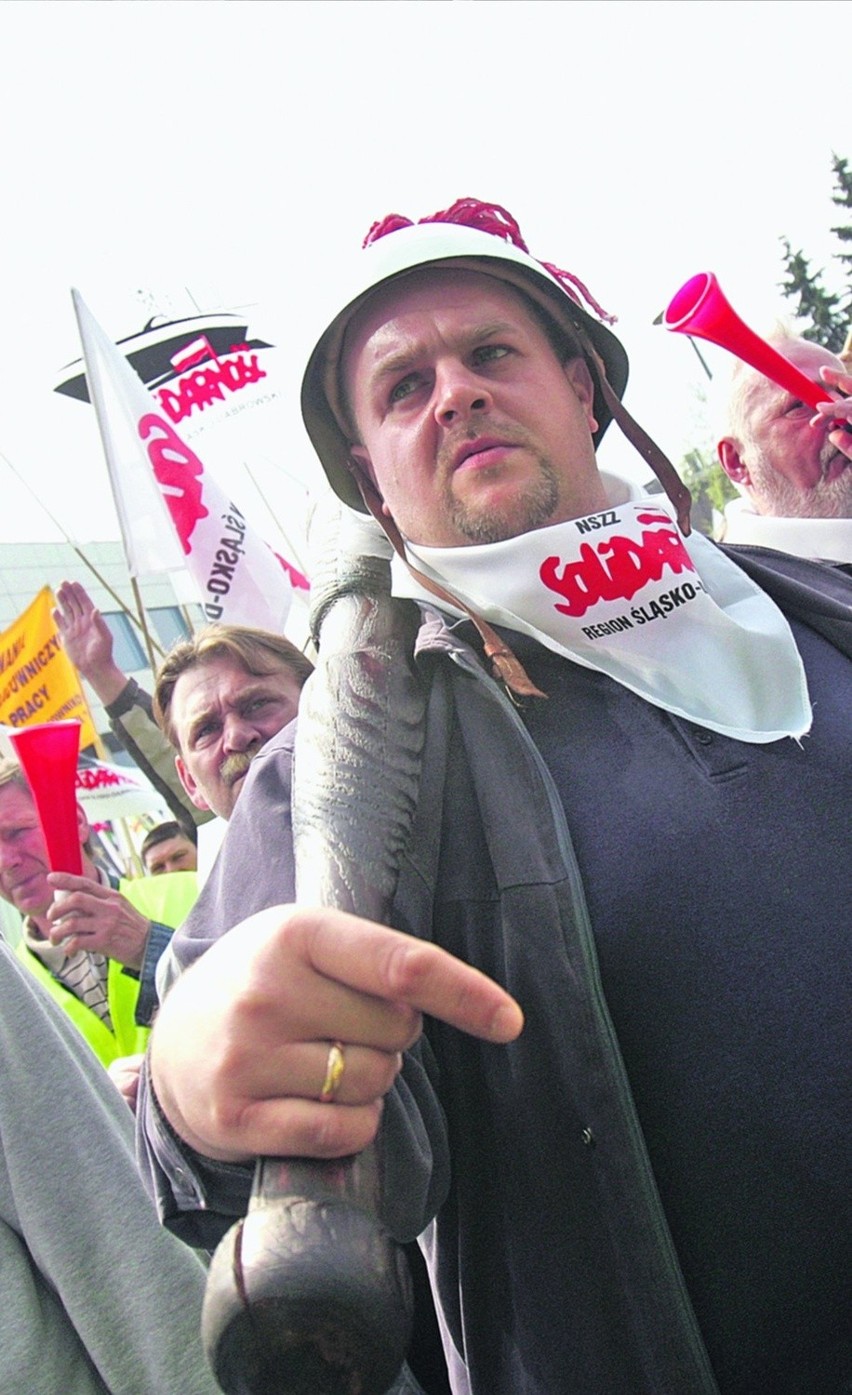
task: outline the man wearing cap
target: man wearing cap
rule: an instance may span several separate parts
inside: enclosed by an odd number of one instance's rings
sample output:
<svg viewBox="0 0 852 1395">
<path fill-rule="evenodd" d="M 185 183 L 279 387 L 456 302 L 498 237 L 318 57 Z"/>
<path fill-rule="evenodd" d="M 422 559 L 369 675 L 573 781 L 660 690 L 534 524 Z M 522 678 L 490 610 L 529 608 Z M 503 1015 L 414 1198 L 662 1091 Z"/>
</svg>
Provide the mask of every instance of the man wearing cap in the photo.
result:
<svg viewBox="0 0 852 1395">
<path fill-rule="evenodd" d="M 348 1156 L 378 1136 L 384 1176 L 382 1219 L 401 1241 L 420 1234 L 430 1263 L 454 1395 L 751 1395 L 771 1391 L 838 1393 L 850 1383 L 848 1015 L 850 580 L 802 559 L 726 552 L 689 533 L 683 497 L 666 465 L 620 406 L 627 364 L 619 342 L 579 304 L 574 279 L 532 259 L 505 211 L 467 201 L 418 226 L 386 221 L 362 256 L 360 276 L 311 355 L 303 390 L 304 420 L 332 485 L 349 506 L 374 513 L 395 545 L 394 589 L 424 611 L 416 661 L 429 695 L 419 798 L 388 929 L 337 911 L 292 908 L 292 869 L 258 863 L 251 887 L 234 884 L 260 829 L 286 807 L 292 734 L 271 741 L 252 766 L 211 881 L 173 948 L 178 975 L 161 1008 L 141 1088 L 142 1160 L 166 1222 L 204 1244 L 246 1207 L 253 1155 Z M 593 449 L 613 414 L 659 472 L 671 502 L 613 499 L 598 473 Z"/>
</svg>

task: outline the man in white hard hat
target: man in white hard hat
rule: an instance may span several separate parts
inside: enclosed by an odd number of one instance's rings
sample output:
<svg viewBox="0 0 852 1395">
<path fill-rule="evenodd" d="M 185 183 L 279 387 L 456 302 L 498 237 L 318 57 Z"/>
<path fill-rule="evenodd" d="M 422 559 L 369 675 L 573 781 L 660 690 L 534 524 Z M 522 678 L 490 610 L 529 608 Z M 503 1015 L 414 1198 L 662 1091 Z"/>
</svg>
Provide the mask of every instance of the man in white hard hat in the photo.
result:
<svg viewBox="0 0 852 1395">
<path fill-rule="evenodd" d="M 143 1078 L 140 1115 L 144 1166 L 167 1223 L 213 1238 L 246 1203 L 254 1154 L 346 1157 L 378 1136 L 384 1168 L 383 1221 L 400 1240 L 420 1235 L 429 1258 L 454 1395 L 718 1395 L 775 1390 L 841 1391 L 850 1379 L 848 1008 L 850 579 L 798 558 L 725 552 L 689 532 L 683 496 L 670 470 L 622 411 L 625 351 L 580 301 L 576 279 L 532 259 L 506 211 L 467 200 L 416 227 L 396 218 L 378 226 L 310 359 L 303 386 L 304 421 L 331 484 L 347 504 L 380 520 L 403 557 L 393 560 L 395 590 L 424 609 L 416 659 L 429 698 L 419 799 L 388 928 L 332 910 L 293 908 L 293 867 L 256 860 L 250 886 L 237 884 L 260 829 L 286 817 L 291 737 L 273 740 L 252 765 L 213 876 L 173 948 L 178 975 L 161 1008 Z M 670 499 L 613 499 L 596 467 L 595 446 L 613 414 L 655 463 Z"/>
</svg>

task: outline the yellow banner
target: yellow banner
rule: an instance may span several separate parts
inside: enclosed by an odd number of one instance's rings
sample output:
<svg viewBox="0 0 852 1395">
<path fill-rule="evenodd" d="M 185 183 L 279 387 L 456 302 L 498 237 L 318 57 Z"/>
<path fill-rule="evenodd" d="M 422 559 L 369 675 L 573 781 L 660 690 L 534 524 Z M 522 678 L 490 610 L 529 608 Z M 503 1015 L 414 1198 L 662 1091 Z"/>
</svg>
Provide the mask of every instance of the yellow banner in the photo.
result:
<svg viewBox="0 0 852 1395">
<path fill-rule="evenodd" d="M 81 722 L 81 749 L 96 742 L 96 732 L 78 674 L 64 650 L 51 614 L 56 601 L 50 587 L 44 587 L 30 605 L 0 637 L 0 723 L 13 728 L 21 728 L 46 721 L 75 719 Z"/>
</svg>

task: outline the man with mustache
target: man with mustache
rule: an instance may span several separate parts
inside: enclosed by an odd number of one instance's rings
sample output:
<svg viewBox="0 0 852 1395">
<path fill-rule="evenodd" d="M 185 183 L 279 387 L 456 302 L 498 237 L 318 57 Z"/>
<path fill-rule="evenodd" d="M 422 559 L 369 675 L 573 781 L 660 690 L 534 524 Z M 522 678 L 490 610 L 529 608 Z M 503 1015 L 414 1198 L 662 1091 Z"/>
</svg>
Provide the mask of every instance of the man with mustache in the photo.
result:
<svg viewBox="0 0 852 1395">
<path fill-rule="evenodd" d="M 188 820 L 187 805 L 196 824 L 217 814 L 227 819 L 252 754 L 295 715 L 301 686 L 313 667 L 297 647 L 282 636 L 248 627 L 212 624 L 171 648 L 159 670 L 154 701 L 114 662 L 112 633 L 81 583 L 64 581 L 57 589 L 54 616 L 70 659 L 103 703 L 117 737 L 185 825 Z M 182 750 L 184 705 L 190 704 L 195 718 L 206 694 L 214 707 L 234 707 L 234 694 L 239 694 L 248 678 L 253 691 L 242 695 L 238 709 L 251 718 L 243 727 L 233 719 L 221 744 L 194 736 L 192 752 Z M 217 703 L 219 683 L 223 687 L 221 703 Z M 170 746 L 178 751 L 177 759 L 169 755 Z M 220 780 L 219 763 L 224 762 Z"/>
<path fill-rule="evenodd" d="M 209 810 L 226 820 L 231 816 L 249 766 L 265 742 L 288 724 L 297 713 L 302 685 L 312 670 L 311 663 L 288 639 L 268 632 L 230 625 L 211 624 L 171 649 L 159 670 L 154 691 L 154 712 L 159 725 L 177 752 L 175 763 L 180 781 L 193 804 L 200 810 Z"/>
<path fill-rule="evenodd" d="M 724 542 L 749 543 L 843 564 L 852 564 L 852 435 L 844 430 L 832 430 L 830 404 L 822 404 L 818 413 L 755 370 L 737 359 L 731 375 L 731 391 L 726 407 L 726 429 L 717 446 L 721 466 L 743 496 L 726 507 Z M 779 330 L 767 341 L 811 380 L 848 394 L 852 391 L 852 380 L 842 360 L 817 344 Z"/>
<path fill-rule="evenodd" d="M 627 357 L 575 277 L 531 257 L 505 209 L 467 199 L 416 226 L 396 216 L 376 225 L 307 365 L 302 398 L 304 421 L 329 481 L 345 503 L 381 523 L 394 550 L 394 590 L 424 615 L 413 662 L 428 695 L 419 794 L 388 928 L 332 909 L 295 907 L 287 828 L 292 730 L 268 744 L 250 772 L 211 879 L 172 948 L 172 975 L 143 1072 L 139 1114 L 142 1161 L 166 1222 L 205 1244 L 246 1208 L 254 1155 L 347 1157 L 376 1138 L 383 1170 L 382 1220 L 400 1241 L 420 1235 L 429 1260 L 454 1395 L 754 1395 L 760 1391 L 840 1392 L 852 1377 L 848 1120 L 849 828 L 852 581 L 828 567 L 759 549 L 722 549 L 691 533 L 679 483 L 622 407 Z M 633 501 L 612 494 L 596 465 L 596 446 L 612 418 L 655 464 L 669 496 Z M 260 835 L 279 821 L 275 856 L 258 857 Z"/>
<path fill-rule="evenodd" d="M 214 624 L 172 647 L 158 672 L 152 707 L 158 730 L 178 753 L 173 759 L 181 786 L 196 810 L 229 819 L 249 765 L 264 743 L 295 717 L 302 685 L 313 668 L 309 660 L 285 637 L 248 627 Z M 142 976 L 140 1023 L 148 1024 L 156 1004 L 154 977 L 160 957 L 167 952 L 172 930 L 158 926 L 148 928 L 149 953 L 139 953 Z M 114 1053 L 109 1062 L 114 1082 L 131 1108 L 135 1108 L 140 1055 L 135 1050 Z M 52 874 L 58 887 L 77 883 L 64 874 Z M 149 774 L 150 766 L 137 744 L 137 762 Z M 150 753 L 155 744 L 147 737 L 145 745 Z"/>
<path fill-rule="evenodd" d="M 266 740 L 292 720 L 297 710 L 302 685 L 313 668 L 309 660 L 284 636 L 244 627 L 213 623 L 171 648 L 158 672 L 153 702 L 134 685 L 127 702 L 141 706 L 135 718 L 132 746 L 138 765 L 153 779 L 152 761 L 157 757 L 161 787 L 167 787 L 171 777 L 158 752 L 156 737 L 178 753 L 173 759 L 179 786 L 200 816 L 230 817 L 249 765 Z M 64 641 L 80 656 L 84 650 L 105 649 L 111 664 L 111 638 L 100 616 L 79 584 L 63 583 Z M 131 1109 L 135 1109 L 141 1053 L 133 1051 L 110 1061 L 110 1075 Z M 144 965 L 142 995 L 148 1024 L 156 1004 L 154 977 L 157 961 L 167 950 L 172 930 L 161 931 L 155 939 L 156 962 Z M 194 853 L 194 846 L 174 823 L 171 842 L 183 842 Z M 127 678 L 117 670 L 113 688 L 128 684 Z M 143 845 L 142 855 L 147 864 L 150 834 Z M 106 663 L 102 661 L 97 672 L 102 685 Z M 91 678 L 90 660 L 85 673 Z"/>
</svg>

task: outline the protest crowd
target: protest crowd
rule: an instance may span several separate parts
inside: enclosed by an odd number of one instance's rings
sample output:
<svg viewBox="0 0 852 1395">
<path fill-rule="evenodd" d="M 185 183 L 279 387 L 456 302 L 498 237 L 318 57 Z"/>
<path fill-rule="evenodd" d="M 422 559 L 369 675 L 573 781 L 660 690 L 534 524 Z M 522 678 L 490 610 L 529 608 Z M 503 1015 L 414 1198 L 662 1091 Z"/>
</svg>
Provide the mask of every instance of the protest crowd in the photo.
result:
<svg viewBox="0 0 852 1395">
<path fill-rule="evenodd" d="M 713 540 L 690 529 L 688 495 L 666 457 L 624 407 L 628 353 L 579 275 L 533 257 L 507 210 L 467 198 L 419 223 L 394 215 L 374 224 L 318 334 L 301 383 L 302 416 L 317 460 L 310 641 L 296 645 L 261 607 L 205 623 L 164 654 L 149 693 L 115 661 L 113 633 L 79 579 L 58 586 L 52 612 L 62 651 L 158 802 L 120 876 L 81 805 L 50 794 L 80 871 L 55 866 L 51 808 L 16 750 L 0 758 L 0 896 L 17 916 L 18 934 L 0 942 L 3 1334 L 0 1389 L 46 1395 L 190 1395 L 220 1389 L 200 1329 L 210 1257 L 249 1211 L 257 1159 L 376 1160 L 375 1224 L 399 1247 L 414 1283 L 412 1335 L 381 1386 L 397 1395 L 835 1395 L 852 1391 L 852 1220 L 849 1190 L 849 799 L 852 788 L 852 373 L 848 362 L 785 326 L 768 341 L 824 394 L 815 408 L 746 363 L 735 363 L 719 430 L 719 464 L 739 491 Z M 605 432 L 619 431 L 659 480 L 652 494 L 597 464 Z M 324 1351 L 341 1391 L 365 1390 L 339 1353 Z M 231 572 L 250 568 L 248 531 L 242 523 Z M 215 820 L 224 835 L 208 866 L 201 854 Z M 196 460 L 169 426 L 174 459 Z"/>
</svg>

